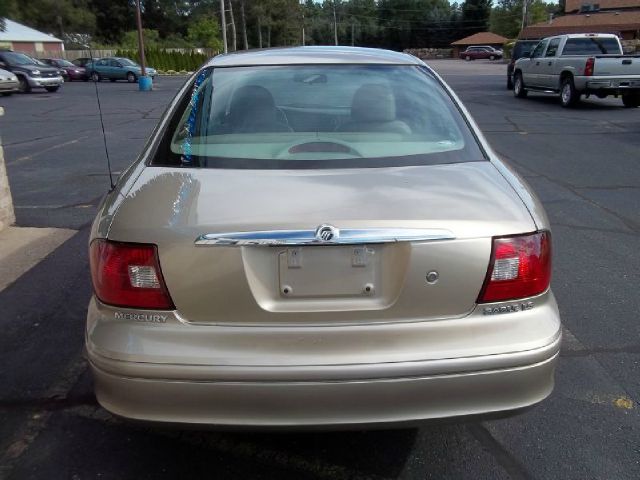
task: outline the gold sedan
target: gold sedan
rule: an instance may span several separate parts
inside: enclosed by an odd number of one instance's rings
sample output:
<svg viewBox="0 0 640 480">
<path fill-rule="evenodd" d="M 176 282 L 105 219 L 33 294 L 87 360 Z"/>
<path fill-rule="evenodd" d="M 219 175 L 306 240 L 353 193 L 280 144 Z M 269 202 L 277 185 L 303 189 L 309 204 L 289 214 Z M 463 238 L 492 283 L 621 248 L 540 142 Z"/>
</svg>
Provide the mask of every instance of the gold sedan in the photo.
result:
<svg viewBox="0 0 640 480">
<path fill-rule="evenodd" d="M 541 401 L 552 392 L 562 326 L 550 285 L 551 241 L 547 216 L 530 188 L 494 153 L 457 97 L 435 72 L 414 56 L 381 50 L 337 47 L 301 47 L 216 56 L 186 83 L 170 106 L 138 160 L 124 173 L 99 210 L 89 241 L 94 294 L 88 309 L 86 345 L 99 403 L 119 416 L 145 421 L 251 427 L 376 426 L 443 418 L 517 411 Z"/>
</svg>

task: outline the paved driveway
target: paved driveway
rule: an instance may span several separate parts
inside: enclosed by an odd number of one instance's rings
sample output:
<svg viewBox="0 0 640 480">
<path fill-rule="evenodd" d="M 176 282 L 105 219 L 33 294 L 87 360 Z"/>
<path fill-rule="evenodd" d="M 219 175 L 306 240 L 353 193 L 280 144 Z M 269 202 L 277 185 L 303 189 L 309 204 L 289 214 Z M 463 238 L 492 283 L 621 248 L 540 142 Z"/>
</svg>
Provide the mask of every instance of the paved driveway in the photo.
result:
<svg viewBox="0 0 640 480">
<path fill-rule="evenodd" d="M 554 98 L 537 95 L 518 101 L 505 88 L 504 63 L 441 61 L 433 63 L 466 104 L 493 146 L 534 186 L 545 204 L 553 226 L 556 255 L 553 284 L 567 330 L 554 394 L 538 407 L 516 418 L 458 425 L 430 425 L 419 429 L 396 431 L 275 434 L 197 432 L 133 425 L 112 417 L 96 405 L 82 354 L 84 312 L 90 293 L 86 248 L 88 227 L 98 201 L 108 186 L 104 156 L 92 83 L 68 83 L 59 94 L 39 93 L 0 99 L 7 112 L 0 124 L 19 226 L 66 227 L 78 232 L 0 293 L 0 361 L 0 478 L 71 479 L 211 478 L 344 479 L 364 478 L 405 479 L 640 479 L 640 293 L 640 109 L 626 110 L 615 100 L 590 100 L 574 111 L 562 109 Z M 114 171 L 121 171 L 136 156 L 165 106 L 184 79 L 162 77 L 153 93 L 139 93 L 130 84 L 100 84 L 107 136 Z"/>
</svg>

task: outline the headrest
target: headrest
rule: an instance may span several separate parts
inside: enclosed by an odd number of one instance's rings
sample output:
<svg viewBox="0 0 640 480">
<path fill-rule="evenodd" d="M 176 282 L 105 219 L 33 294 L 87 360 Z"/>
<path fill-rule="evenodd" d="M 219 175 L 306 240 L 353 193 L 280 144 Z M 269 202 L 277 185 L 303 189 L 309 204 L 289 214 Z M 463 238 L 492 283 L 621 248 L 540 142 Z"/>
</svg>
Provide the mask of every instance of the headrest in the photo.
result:
<svg viewBox="0 0 640 480">
<path fill-rule="evenodd" d="M 396 110 L 395 99 L 391 90 L 387 85 L 381 84 L 363 84 L 355 93 L 352 101 L 351 114 L 352 121 L 363 122 L 389 122 L 396 120 Z"/>
<path fill-rule="evenodd" d="M 272 95 L 266 88 L 255 85 L 245 85 L 235 90 L 230 104 L 230 115 L 244 114 L 269 110 L 275 112 L 275 102 Z"/>
</svg>

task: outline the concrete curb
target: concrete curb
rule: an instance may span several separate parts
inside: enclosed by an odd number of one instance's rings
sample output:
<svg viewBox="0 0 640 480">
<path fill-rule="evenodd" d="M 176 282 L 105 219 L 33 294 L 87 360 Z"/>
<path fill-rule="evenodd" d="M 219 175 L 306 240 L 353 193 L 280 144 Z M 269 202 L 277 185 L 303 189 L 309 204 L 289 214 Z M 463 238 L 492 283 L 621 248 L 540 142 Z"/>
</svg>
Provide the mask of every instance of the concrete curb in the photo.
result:
<svg viewBox="0 0 640 480">
<path fill-rule="evenodd" d="M 2 144 L 2 139 L 0 136 L 0 232 L 4 229 L 15 222 L 15 216 L 11 192 L 10 190 L 8 176 L 7 176 L 5 163 Z M 0 116 L 4 116 L 4 108 L 0 106 Z"/>
</svg>

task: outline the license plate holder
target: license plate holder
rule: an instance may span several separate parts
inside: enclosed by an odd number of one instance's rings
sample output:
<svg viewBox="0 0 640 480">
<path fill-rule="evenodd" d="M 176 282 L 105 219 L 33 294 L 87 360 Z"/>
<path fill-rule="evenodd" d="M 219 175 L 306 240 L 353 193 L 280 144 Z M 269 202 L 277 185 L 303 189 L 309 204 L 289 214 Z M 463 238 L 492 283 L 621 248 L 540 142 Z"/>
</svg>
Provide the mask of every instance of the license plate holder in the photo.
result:
<svg viewBox="0 0 640 480">
<path fill-rule="evenodd" d="M 296 298 L 305 297 L 309 298 L 332 297 L 372 297 L 378 295 L 378 285 L 380 285 L 381 263 L 380 247 L 375 249 L 366 245 L 346 245 L 344 246 L 317 246 L 291 247 L 279 253 L 279 284 L 280 296 L 284 298 Z"/>
</svg>

